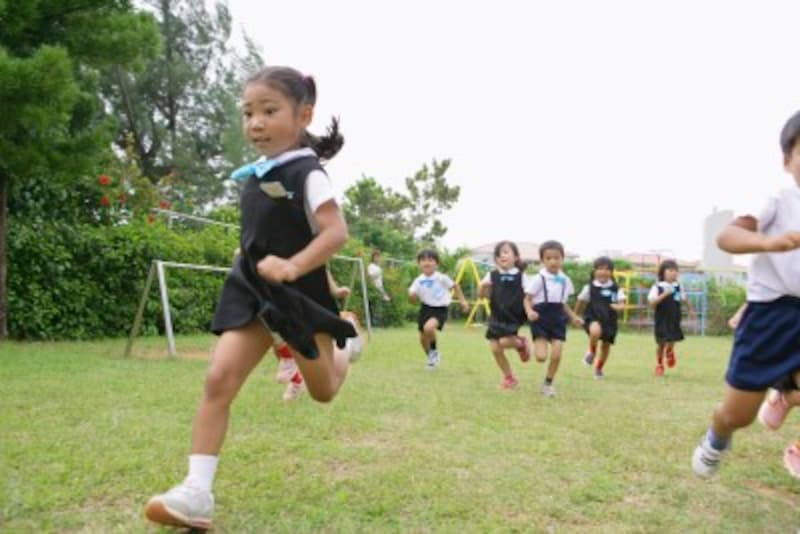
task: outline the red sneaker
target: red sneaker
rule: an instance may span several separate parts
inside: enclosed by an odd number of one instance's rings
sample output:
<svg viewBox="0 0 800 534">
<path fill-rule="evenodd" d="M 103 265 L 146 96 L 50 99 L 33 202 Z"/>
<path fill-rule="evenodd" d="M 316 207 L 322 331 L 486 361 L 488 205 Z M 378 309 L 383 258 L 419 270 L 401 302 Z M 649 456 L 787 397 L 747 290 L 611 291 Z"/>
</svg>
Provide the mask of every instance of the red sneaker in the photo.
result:
<svg viewBox="0 0 800 534">
<path fill-rule="evenodd" d="M 660 377 L 664 375 L 664 366 L 661 364 L 657 364 L 656 368 L 655 369 L 655 376 Z"/>
<path fill-rule="evenodd" d="M 669 368 L 673 368 L 676 364 L 676 359 L 674 351 L 670 350 L 666 355 L 667 359 L 667 365 Z"/>
<path fill-rule="evenodd" d="M 510 390 L 516 388 L 518 384 L 517 379 L 512 375 L 510 375 L 505 377 L 501 384 L 502 389 Z"/>
</svg>

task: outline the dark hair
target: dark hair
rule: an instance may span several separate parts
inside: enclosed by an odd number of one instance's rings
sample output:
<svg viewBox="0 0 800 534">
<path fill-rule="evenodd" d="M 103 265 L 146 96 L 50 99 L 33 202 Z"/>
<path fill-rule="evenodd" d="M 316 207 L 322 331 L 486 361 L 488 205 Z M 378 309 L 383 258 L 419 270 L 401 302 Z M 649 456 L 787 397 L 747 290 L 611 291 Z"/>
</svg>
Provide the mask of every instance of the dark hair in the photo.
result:
<svg viewBox="0 0 800 534">
<path fill-rule="evenodd" d="M 374 262 L 376 257 L 381 255 L 381 251 L 377 249 L 373 249 L 373 250 L 371 253 L 370 260 Z"/>
<path fill-rule="evenodd" d="M 255 83 L 262 83 L 279 91 L 294 102 L 296 106 L 305 105 L 315 106 L 317 91 L 313 77 L 304 75 L 292 67 L 272 66 L 263 68 L 247 78 L 246 84 Z M 306 146 L 312 148 L 322 160 L 329 160 L 336 155 L 343 145 L 344 139 L 339 130 L 339 118 L 333 117 L 324 136 L 314 136 L 308 130 L 304 131 L 301 141 L 302 146 Z"/>
<path fill-rule="evenodd" d="M 560 242 L 553 240 L 548 240 L 540 245 L 539 250 L 540 260 L 543 260 L 544 253 L 548 250 L 555 250 L 559 252 L 564 259 L 565 255 L 565 251 L 563 246 Z"/>
<path fill-rule="evenodd" d="M 667 259 L 662 261 L 659 267 L 658 272 L 658 281 L 664 281 L 664 274 L 667 269 L 673 269 L 677 271 L 679 270 L 678 264 L 675 260 Z"/>
<path fill-rule="evenodd" d="M 785 157 L 789 156 L 800 136 L 800 111 L 798 111 L 788 119 L 781 131 L 780 138 L 780 145 Z"/>
<path fill-rule="evenodd" d="M 508 246 L 512 251 L 515 257 L 515 261 L 514 264 L 520 271 L 524 271 L 527 267 L 527 263 L 521 260 L 519 251 L 518 246 L 513 242 L 508 240 L 504 240 L 497 243 L 494 248 L 494 259 L 498 258 L 503 247 Z"/>
<path fill-rule="evenodd" d="M 432 259 L 438 264 L 440 263 L 440 259 L 438 254 L 435 250 L 428 248 L 429 249 L 424 249 L 420 251 L 417 255 L 417 263 L 423 259 Z"/>
<path fill-rule="evenodd" d="M 590 276 L 590 281 L 593 281 L 595 276 L 595 272 L 598 268 L 603 267 L 607 268 L 611 273 L 611 280 L 616 282 L 614 275 L 614 264 L 611 258 L 607 256 L 600 256 L 593 261 L 593 265 L 592 270 Z"/>
</svg>

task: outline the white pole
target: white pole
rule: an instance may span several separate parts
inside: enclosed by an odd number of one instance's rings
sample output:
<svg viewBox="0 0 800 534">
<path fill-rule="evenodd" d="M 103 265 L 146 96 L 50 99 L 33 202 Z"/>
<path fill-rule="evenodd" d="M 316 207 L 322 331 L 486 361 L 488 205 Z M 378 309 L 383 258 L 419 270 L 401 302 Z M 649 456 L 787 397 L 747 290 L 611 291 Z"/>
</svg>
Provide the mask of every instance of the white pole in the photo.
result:
<svg viewBox="0 0 800 534">
<path fill-rule="evenodd" d="M 159 282 L 160 291 L 165 325 L 165 329 L 168 341 L 168 352 L 169 356 L 174 357 L 178 355 L 175 347 L 175 342 L 171 318 L 166 281 L 164 270 L 164 263 L 158 260 L 157 259 L 156 265 Z"/>
<path fill-rule="evenodd" d="M 364 263 L 362 259 L 358 258 L 358 263 L 361 276 L 361 281 L 363 302 L 365 311 L 365 318 L 368 334 L 368 338 L 371 339 L 372 330 L 371 317 L 371 313 L 368 300 Z"/>
</svg>

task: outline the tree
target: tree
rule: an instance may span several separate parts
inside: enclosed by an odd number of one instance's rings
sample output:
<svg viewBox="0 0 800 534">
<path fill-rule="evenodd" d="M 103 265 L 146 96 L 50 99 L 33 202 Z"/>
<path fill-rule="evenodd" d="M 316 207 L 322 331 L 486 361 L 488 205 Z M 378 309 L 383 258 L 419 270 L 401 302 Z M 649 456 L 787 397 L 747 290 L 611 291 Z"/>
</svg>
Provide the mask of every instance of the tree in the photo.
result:
<svg viewBox="0 0 800 534">
<path fill-rule="evenodd" d="M 7 265 L 8 195 L 13 183 L 23 183 L 41 175 L 65 183 L 89 171 L 108 149 L 113 125 L 105 114 L 97 95 L 97 69 L 113 64 L 132 65 L 158 48 L 157 31 L 150 16 L 133 10 L 129 2 L 121 0 L 86 0 L 82 2 L 15 2 L 13 7 L 0 0 L 0 99 L 5 114 L 0 124 L 0 338 L 7 338 Z"/>
<path fill-rule="evenodd" d="M 155 184 L 168 175 L 171 179 L 173 200 L 188 211 L 224 195 L 223 179 L 240 161 L 228 161 L 228 157 L 242 141 L 235 136 L 226 138 L 225 133 L 240 129 L 236 109 L 239 87 L 238 73 L 227 44 L 231 31 L 231 18 L 228 7 L 218 2 L 210 10 L 206 3 L 189 0 L 147 0 L 145 4 L 157 18 L 163 44 L 161 53 L 150 61 L 140 73 L 117 65 L 107 70 L 103 78 L 103 93 L 120 124 L 116 138 L 118 146 L 124 149 L 130 138 L 142 173 Z"/>
<path fill-rule="evenodd" d="M 408 200 L 410 205 L 408 220 L 415 236 L 422 241 L 431 243 L 446 234 L 447 229 L 441 222 L 439 216 L 454 205 L 458 200 L 460 193 L 460 186 L 448 186 L 445 175 L 451 163 L 450 158 L 437 162 L 434 158 L 430 168 L 426 164 L 411 177 L 406 178 L 405 182 L 408 190 Z"/>
<path fill-rule="evenodd" d="M 364 176 L 346 191 L 343 209 L 352 234 L 369 246 L 381 249 L 390 254 L 405 256 L 413 255 L 417 242 L 432 243 L 445 234 L 447 230 L 438 217 L 454 205 L 460 194 L 460 187 L 447 185 L 445 174 L 451 162 L 448 158 L 440 162 L 433 160 L 430 168 L 426 164 L 411 177 L 406 178 L 407 193 L 401 193 L 383 187 L 373 178 Z"/>
</svg>

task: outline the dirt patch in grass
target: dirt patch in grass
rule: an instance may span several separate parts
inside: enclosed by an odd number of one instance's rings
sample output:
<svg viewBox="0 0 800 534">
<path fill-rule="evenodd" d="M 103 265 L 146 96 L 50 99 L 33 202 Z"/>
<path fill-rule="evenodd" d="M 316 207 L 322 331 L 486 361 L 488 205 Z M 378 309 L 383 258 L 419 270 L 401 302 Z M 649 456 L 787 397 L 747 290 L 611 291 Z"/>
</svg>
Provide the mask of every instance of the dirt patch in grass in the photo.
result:
<svg viewBox="0 0 800 534">
<path fill-rule="evenodd" d="M 779 501 L 794 508 L 800 507 L 800 496 L 791 492 L 768 486 L 755 480 L 748 480 L 744 482 L 745 486 L 762 496 L 770 499 Z"/>
</svg>

